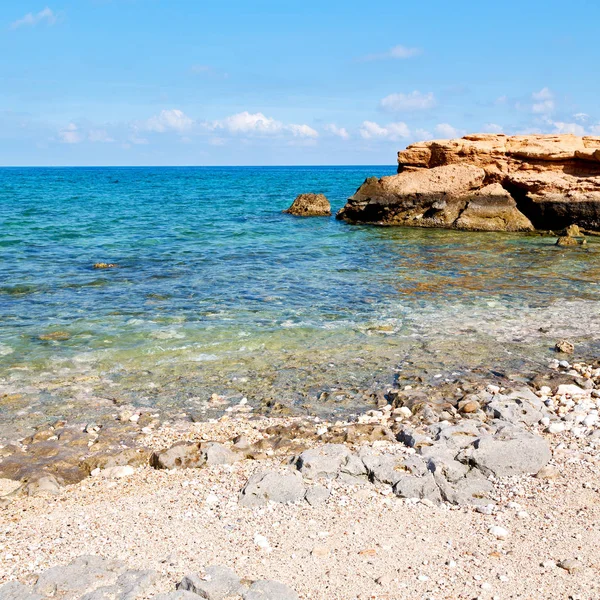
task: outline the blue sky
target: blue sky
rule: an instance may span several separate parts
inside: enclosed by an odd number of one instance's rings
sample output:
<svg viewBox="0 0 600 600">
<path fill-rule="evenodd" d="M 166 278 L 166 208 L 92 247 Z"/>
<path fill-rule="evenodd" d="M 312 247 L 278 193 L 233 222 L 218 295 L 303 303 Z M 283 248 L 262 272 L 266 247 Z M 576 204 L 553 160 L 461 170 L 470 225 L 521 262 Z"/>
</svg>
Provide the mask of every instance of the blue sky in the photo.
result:
<svg viewBox="0 0 600 600">
<path fill-rule="evenodd" d="M 565 132 L 600 135 L 597 33 L 600 19 L 600 3 L 580 0 L 477 2 L 470 0 L 432 0 L 428 2 L 329 0 L 293 2 L 282 0 L 47 0 L 49 4 L 27 0 L 1 0 L 0 13 L 0 165 L 183 165 L 394 164 L 396 151 L 417 140 L 458 136 L 468 132 Z"/>
</svg>

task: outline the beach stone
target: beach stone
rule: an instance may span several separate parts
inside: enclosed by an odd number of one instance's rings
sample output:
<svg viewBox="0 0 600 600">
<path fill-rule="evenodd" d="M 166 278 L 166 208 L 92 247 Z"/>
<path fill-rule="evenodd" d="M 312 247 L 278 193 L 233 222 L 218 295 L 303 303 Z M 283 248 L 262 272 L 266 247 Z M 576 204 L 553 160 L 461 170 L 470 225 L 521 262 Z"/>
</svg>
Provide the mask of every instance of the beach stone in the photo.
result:
<svg viewBox="0 0 600 600">
<path fill-rule="evenodd" d="M 538 436 L 517 428 L 508 426 L 500 428 L 494 435 L 486 435 L 477 439 L 457 456 L 460 461 L 474 466 L 486 476 L 493 475 L 497 477 L 503 477 L 537 472 L 548 463 L 551 457 L 551 451 L 546 441 Z"/>
<path fill-rule="evenodd" d="M 326 487 L 322 485 L 317 485 L 310 488 L 306 491 L 305 499 L 311 506 L 315 506 L 324 503 L 328 499 L 332 492 Z"/>
<path fill-rule="evenodd" d="M 327 444 L 323 446 L 305 451 L 299 455 L 296 461 L 296 467 L 306 479 L 332 478 L 336 476 L 347 462 L 351 454 L 347 446 L 340 444 Z"/>
<path fill-rule="evenodd" d="M 134 474 L 135 470 L 132 466 L 128 465 L 119 466 L 109 467 L 101 471 L 102 476 L 106 478 L 117 479 L 129 476 Z"/>
<path fill-rule="evenodd" d="M 45 474 L 42 473 L 25 479 L 22 486 L 18 491 L 19 494 L 30 496 L 55 495 L 60 493 L 61 488 L 64 482 L 54 475 L 49 473 Z"/>
<path fill-rule="evenodd" d="M 460 479 L 451 482 L 437 475 L 434 475 L 435 480 L 443 499 L 453 504 L 460 505 L 473 505 L 478 506 L 490 504 L 490 498 L 494 490 L 493 484 L 489 481 L 478 471 L 473 469 Z"/>
<path fill-rule="evenodd" d="M 546 411 L 542 409 L 543 405 L 537 396 L 534 401 L 517 397 L 497 396 L 494 400 L 487 404 L 484 410 L 486 414 L 495 419 L 500 419 L 516 425 L 520 423 L 531 425 L 539 423 L 546 413 Z"/>
<path fill-rule="evenodd" d="M 426 462 L 428 470 L 433 473 L 436 478 L 441 477 L 449 482 L 455 482 L 464 477 L 469 471 L 469 467 L 461 462 L 455 459 L 456 452 L 451 450 L 446 447 L 440 445 L 436 445 L 427 449 L 422 455 Z"/>
<path fill-rule="evenodd" d="M 157 469 L 164 469 L 171 470 L 177 468 L 196 468 L 205 465 L 205 459 L 200 450 L 199 444 L 189 443 L 178 443 L 168 449 L 153 453 L 150 460 L 151 466 Z"/>
<path fill-rule="evenodd" d="M 0 586 L 0 600 L 42 600 L 42 596 L 34 592 L 28 587 L 16 581 L 12 581 Z"/>
<path fill-rule="evenodd" d="M 117 580 L 127 570 L 123 561 L 109 560 L 99 556 L 82 556 L 65 566 L 57 566 L 44 571 L 39 577 L 32 591 L 43 596 L 51 596 L 67 600 L 79 598 L 100 588 L 118 585 Z"/>
<path fill-rule="evenodd" d="M 137 571 L 131 570 L 120 575 L 114 585 L 104 586 L 83 595 L 80 600 L 134 600 L 139 597 L 144 595 L 144 593 L 152 584 L 156 577 L 156 572 L 149 570 Z"/>
<path fill-rule="evenodd" d="M 222 600 L 229 596 L 240 596 L 245 588 L 241 583 L 240 579 L 233 570 L 228 567 L 216 565 L 204 568 L 204 577 L 194 574 L 186 576 L 177 586 L 177 590 L 189 591 L 207 600 Z"/>
<path fill-rule="evenodd" d="M 575 559 L 565 559 L 567 560 L 562 560 L 557 563 L 557 566 L 564 570 L 568 571 L 570 574 L 583 568 L 583 564 L 579 560 Z"/>
<path fill-rule="evenodd" d="M 339 476 L 341 479 L 344 475 L 348 475 L 354 477 L 367 477 L 367 470 L 365 464 L 360 458 L 360 457 L 354 454 L 350 454 L 347 459 L 347 460 L 341 467 Z"/>
<path fill-rule="evenodd" d="M 467 446 L 481 435 L 481 423 L 473 420 L 463 420 L 455 425 L 441 424 L 432 425 L 429 429 L 436 442 L 441 442 L 441 444 L 437 444 L 436 447 L 442 445 L 449 448 L 458 450 Z M 422 446 L 419 451 L 423 454 L 424 450 Z"/>
<path fill-rule="evenodd" d="M 555 346 L 555 351 L 566 354 L 572 354 L 575 348 L 573 344 L 567 340 L 559 340 Z M 576 246 L 578 241 L 573 240 Z M 571 239 L 573 238 L 568 238 Z"/>
<path fill-rule="evenodd" d="M 150 460 L 150 465 L 157 469 L 194 468 L 199 468 L 206 465 L 211 466 L 225 464 L 231 464 L 241 458 L 239 454 L 233 451 L 226 446 L 215 442 L 210 442 L 206 443 L 179 443 L 166 450 L 153 453 Z"/>
<path fill-rule="evenodd" d="M 400 478 L 394 486 L 393 490 L 396 495 L 403 498 L 411 498 L 426 499 L 436 503 L 441 501 L 441 494 L 433 476 L 429 472 L 427 475 L 421 476 L 406 475 Z"/>
<path fill-rule="evenodd" d="M 238 454 L 222 444 L 214 442 L 210 442 L 203 447 L 203 452 L 205 459 L 207 465 L 211 466 L 216 465 L 231 464 L 239 460 L 240 456 Z"/>
<path fill-rule="evenodd" d="M 188 591 L 184 590 L 178 590 L 176 591 L 168 592 L 159 594 L 152 597 L 151 600 L 198 600 L 198 595 Z"/>
<path fill-rule="evenodd" d="M 291 206 L 283 212 L 297 216 L 331 216 L 331 207 L 329 201 L 323 194 L 305 193 L 297 196 Z"/>
<path fill-rule="evenodd" d="M 241 492 L 239 501 L 242 506 L 251 507 L 264 505 L 270 502 L 284 503 L 297 502 L 304 498 L 306 491 L 301 475 L 295 471 L 290 471 L 284 474 L 274 471 L 262 471 L 251 476 Z"/>
<path fill-rule="evenodd" d="M 299 596 L 294 590 L 282 583 L 276 581 L 264 580 L 260 580 L 253 583 L 248 590 L 243 593 L 242 596 L 243 600 L 299 600 Z"/>
<path fill-rule="evenodd" d="M 366 467 L 369 477 L 372 481 L 394 486 L 401 478 L 407 474 L 405 469 L 401 466 L 401 461 L 398 457 L 390 455 L 378 455 L 374 454 L 367 449 L 360 451 L 360 456 Z"/>
</svg>

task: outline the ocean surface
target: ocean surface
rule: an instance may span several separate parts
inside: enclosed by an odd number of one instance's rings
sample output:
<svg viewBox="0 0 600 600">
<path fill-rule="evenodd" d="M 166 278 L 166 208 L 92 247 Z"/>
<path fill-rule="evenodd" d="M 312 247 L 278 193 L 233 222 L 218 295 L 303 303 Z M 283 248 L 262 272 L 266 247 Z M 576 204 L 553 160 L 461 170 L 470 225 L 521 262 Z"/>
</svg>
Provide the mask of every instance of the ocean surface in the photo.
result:
<svg viewBox="0 0 600 600">
<path fill-rule="evenodd" d="M 281 213 L 299 192 L 325 192 L 337 211 L 367 176 L 394 174 L 393 167 L 210 168 L 0 168 L 0 436 L 33 423 L 61 417 L 87 419 L 119 402 L 152 407 L 164 414 L 213 414 L 207 401 L 213 393 L 223 395 L 225 406 L 246 397 L 255 410 L 341 414 L 366 408 L 365 399 L 373 390 L 417 380 L 443 380 L 459 373 L 522 373 L 547 363 L 557 338 L 570 337 L 582 353 L 597 353 L 600 328 L 600 245 L 592 238 L 585 248 L 557 248 L 553 237 L 519 234 L 474 233 L 348 225 L 333 218 L 299 218 Z M 116 263 L 119 268 L 93 269 L 97 262 Z"/>
</svg>

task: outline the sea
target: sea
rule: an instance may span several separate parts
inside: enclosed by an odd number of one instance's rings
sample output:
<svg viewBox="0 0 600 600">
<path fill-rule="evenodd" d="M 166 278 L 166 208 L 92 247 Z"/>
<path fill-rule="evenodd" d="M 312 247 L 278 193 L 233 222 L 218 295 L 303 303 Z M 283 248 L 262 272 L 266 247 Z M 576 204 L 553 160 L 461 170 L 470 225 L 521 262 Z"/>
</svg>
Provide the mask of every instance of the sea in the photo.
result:
<svg viewBox="0 0 600 600">
<path fill-rule="evenodd" d="M 574 248 L 555 247 L 556 237 L 536 234 L 478 233 L 443 230 L 349 225 L 332 217 L 301 218 L 282 213 L 300 192 L 324 192 L 336 212 L 367 176 L 393 175 L 394 165 L 329 167 L 111 168 L 0 168 L 0 439 L 37 424 L 59 419 L 93 420 L 99 411 L 123 404 L 149 408 L 163 415 L 207 415 L 207 401 L 215 394 L 223 399 L 222 410 L 243 401 L 257 413 L 313 414 L 339 418 L 371 408 L 366 400 L 374 391 L 421 382 L 448 381 L 467 373 L 486 377 L 495 372 L 518 378 L 548 365 L 556 340 L 566 337 L 575 343 L 578 356 L 596 356 L 600 347 L 600 244 L 590 237 L 586 246 Z M 93 268 L 96 263 L 115 264 L 113 268 Z"/>
</svg>

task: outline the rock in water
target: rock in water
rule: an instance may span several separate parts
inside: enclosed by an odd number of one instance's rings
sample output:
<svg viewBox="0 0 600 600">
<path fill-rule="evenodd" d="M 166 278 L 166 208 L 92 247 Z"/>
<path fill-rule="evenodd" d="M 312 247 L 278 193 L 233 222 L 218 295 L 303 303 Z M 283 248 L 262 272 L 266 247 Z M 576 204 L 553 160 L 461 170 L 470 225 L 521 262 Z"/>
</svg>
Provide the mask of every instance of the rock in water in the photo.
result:
<svg viewBox="0 0 600 600">
<path fill-rule="evenodd" d="M 566 354 L 572 354 L 575 348 L 573 344 L 567 340 L 559 340 L 555 346 L 555 351 Z"/>
<path fill-rule="evenodd" d="M 491 134 L 473 134 L 460 139 L 428 141 L 411 145 L 398 154 L 398 175 L 367 179 L 338 214 L 338 218 L 351 222 L 426 227 L 441 227 L 488 231 L 562 230 L 568 227 L 565 239 L 573 239 L 577 231 L 573 226 L 600 231 L 600 137 L 567 135 L 537 135 L 511 136 Z"/>
<path fill-rule="evenodd" d="M 327 198 L 322 194 L 307 193 L 298 195 L 290 207 L 284 213 L 300 216 L 331 216 L 331 207 Z"/>
</svg>

